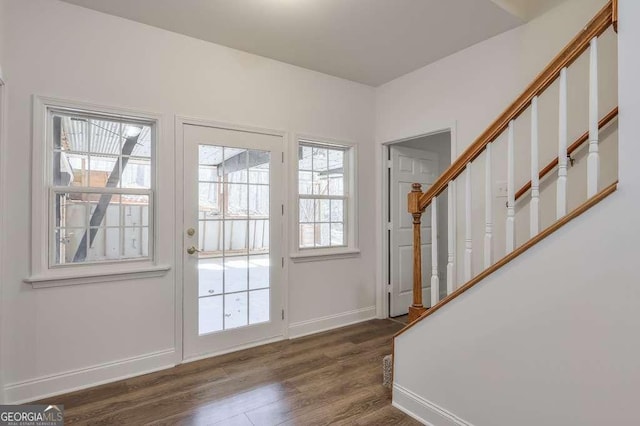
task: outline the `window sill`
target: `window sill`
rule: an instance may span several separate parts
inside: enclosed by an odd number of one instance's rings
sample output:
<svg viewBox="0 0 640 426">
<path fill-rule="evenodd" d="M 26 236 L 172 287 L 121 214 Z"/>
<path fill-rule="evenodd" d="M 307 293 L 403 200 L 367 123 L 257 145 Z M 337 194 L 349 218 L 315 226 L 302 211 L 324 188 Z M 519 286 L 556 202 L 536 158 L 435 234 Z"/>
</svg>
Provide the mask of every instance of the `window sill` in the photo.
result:
<svg viewBox="0 0 640 426">
<path fill-rule="evenodd" d="M 294 253 L 290 254 L 290 257 L 294 263 L 321 261 L 359 257 L 360 249 L 344 248 L 342 249 L 318 249 Z"/>
<path fill-rule="evenodd" d="M 24 279 L 25 283 L 31 284 L 33 288 L 43 288 L 74 285 L 117 281 L 159 277 L 164 275 L 172 268 L 167 265 L 151 265 L 153 266 L 124 269 L 111 268 L 111 270 L 98 271 L 94 269 L 92 272 L 80 272 L 63 274 L 51 272 L 46 275 L 35 275 Z"/>
</svg>

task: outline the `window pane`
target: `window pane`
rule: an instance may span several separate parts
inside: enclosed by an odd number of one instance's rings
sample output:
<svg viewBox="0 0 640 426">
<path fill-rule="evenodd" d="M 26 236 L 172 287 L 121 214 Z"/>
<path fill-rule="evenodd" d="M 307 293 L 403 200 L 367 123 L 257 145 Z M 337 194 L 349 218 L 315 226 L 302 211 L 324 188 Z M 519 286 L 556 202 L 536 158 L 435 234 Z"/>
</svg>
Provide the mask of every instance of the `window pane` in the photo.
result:
<svg viewBox="0 0 640 426">
<path fill-rule="evenodd" d="M 333 173 L 342 173 L 344 166 L 344 150 L 328 149 L 328 170 Z"/>
<path fill-rule="evenodd" d="M 329 195 L 333 195 L 340 196 L 344 195 L 344 176 L 341 174 L 331 174 L 328 178 L 328 191 Z"/>
<path fill-rule="evenodd" d="M 132 137 L 139 136 L 130 155 L 138 157 L 151 157 L 151 127 L 147 125 L 129 124 L 125 124 L 123 130 L 125 137 Z"/>
<path fill-rule="evenodd" d="M 136 258 L 145 256 L 146 251 L 144 247 L 143 240 L 143 229 L 145 228 L 139 227 L 134 228 L 124 228 L 123 251 L 123 258 Z"/>
<path fill-rule="evenodd" d="M 119 167 L 119 157 L 115 156 L 98 156 L 92 155 L 89 159 L 89 165 L 90 169 L 89 176 L 89 186 L 94 187 L 116 187 L 119 183 L 119 173 L 118 175 Z M 112 178 L 112 173 L 115 173 Z"/>
<path fill-rule="evenodd" d="M 312 148 L 305 146 L 299 146 L 298 157 L 298 166 L 299 170 L 312 171 Z"/>
<path fill-rule="evenodd" d="M 53 181 L 54 185 L 61 186 L 69 186 L 84 187 L 89 186 L 89 156 L 84 154 L 71 154 L 64 152 L 54 154 Z"/>
<path fill-rule="evenodd" d="M 54 261 L 57 264 L 65 264 L 77 262 L 80 258 L 82 262 L 86 257 L 86 246 L 85 244 L 81 250 L 81 242 L 86 232 L 86 228 L 69 228 L 65 229 L 58 229 L 54 231 L 55 258 Z"/>
<path fill-rule="evenodd" d="M 326 247 L 330 246 L 330 224 L 328 223 L 316 224 L 316 247 Z"/>
<path fill-rule="evenodd" d="M 299 199 L 299 221 L 302 223 L 310 223 L 314 222 L 315 213 L 315 200 L 311 199 Z"/>
<path fill-rule="evenodd" d="M 53 143 L 54 149 L 61 149 L 65 151 L 88 152 L 88 120 L 83 118 L 70 117 L 56 114 L 53 117 L 53 123 L 52 127 L 53 133 Z M 61 133 L 57 133 L 57 129 L 61 129 Z"/>
<path fill-rule="evenodd" d="M 313 182 L 312 177 L 313 173 L 309 171 L 300 171 L 298 175 L 299 181 L 299 194 L 304 195 L 309 195 L 313 193 Z"/>
<path fill-rule="evenodd" d="M 343 222 L 344 220 L 344 201 L 342 200 L 331 200 L 331 210 L 330 217 L 332 222 Z"/>
<path fill-rule="evenodd" d="M 326 170 L 325 172 L 313 172 L 313 177 L 312 190 L 313 194 L 318 195 L 328 195 L 328 178 Z"/>
<path fill-rule="evenodd" d="M 330 222 L 330 200 L 322 199 L 324 200 L 315 200 L 315 222 Z"/>
<path fill-rule="evenodd" d="M 124 223 L 124 226 L 135 226 L 148 225 L 149 221 L 148 207 L 149 205 L 149 197 L 145 195 L 122 195 L 122 215 Z"/>
<path fill-rule="evenodd" d="M 344 227 L 342 223 L 331 223 L 331 246 L 341 246 L 346 245 L 344 233 Z"/>
<path fill-rule="evenodd" d="M 299 244 L 301 248 L 314 247 L 314 229 L 315 225 L 311 223 L 312 224 L 299 224 Z"/>
<path fill-rule="evenodd" d="M 126 188 L 132 188 L 151 189 L 151 163 L 150 159 L 139 158 L 123 157 L 122 162 L 123 169 L 121 187 Z"/>
<path fill-rule="evenodd" d="M 312 148 L 313 152 L 312 162 L 313 164 L 313 171 L 318 172 L 326 172 L 328 163 L 328 150 L 324 148 L 316 148 Z"/>
<path fill-rule="evenodd" d="M 94 153 L 116 155 L 116 156 L 121 155 L 123 140 L 122 131 L 123 133 L 123 125 L 117 121 L 90 119 L 88 120 L 89 140 L 89 152 Z"/>
<path fill-rule="evenodd" d="M 90 235 L 90 243 L 87 251 L 87 261 L 95 261 L 116 260 L 120 258 L 120 228 L 91 228 Z"/>
<path fill-rule="evenodd" d="M 75 227 L 86 227 L 88 222 L 90 203 L 88 199 L 89 194 L 65 193 L 55 195 L 55 204 L 54 208 L 56 217 L 55 226 L 60 227 L 72 228 Z"/>
</svg>

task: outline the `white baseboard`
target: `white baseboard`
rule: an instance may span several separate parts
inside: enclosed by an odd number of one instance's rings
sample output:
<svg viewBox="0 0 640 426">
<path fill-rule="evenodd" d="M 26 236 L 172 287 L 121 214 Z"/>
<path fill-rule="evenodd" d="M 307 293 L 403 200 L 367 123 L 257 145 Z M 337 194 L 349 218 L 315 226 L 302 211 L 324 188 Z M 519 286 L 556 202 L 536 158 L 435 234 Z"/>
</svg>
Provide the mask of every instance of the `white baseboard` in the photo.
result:
<svg viewBox="0 0 640 426">
<path fill-rule="evenodd" d="M 301 337 L 341 327 L 376 318 L 376 306 L 369 307 L 327 316 L 299 322 L 289 324 L 289 338 L 292 339 Z"/>
<path fill-rule="evenodd" d="M 139 356 L 52 375 L 12 384 L 8 384 L 4 387 L 6 403 L 11 404 L 19 404 L 45 398 L 124 379 L 157 371 L 175 366 L 175 350 L 172 348 Z"/>
<path fill-rule="evenodd" d="M 425 399 L 411 391 L 395 383 L 393 389 L 393 400 L 392 405 L 423 424 L 430 426 L 474 426 L 470 423 L 462 419 L 456 415 L 432 402 Z"/>
</svg>

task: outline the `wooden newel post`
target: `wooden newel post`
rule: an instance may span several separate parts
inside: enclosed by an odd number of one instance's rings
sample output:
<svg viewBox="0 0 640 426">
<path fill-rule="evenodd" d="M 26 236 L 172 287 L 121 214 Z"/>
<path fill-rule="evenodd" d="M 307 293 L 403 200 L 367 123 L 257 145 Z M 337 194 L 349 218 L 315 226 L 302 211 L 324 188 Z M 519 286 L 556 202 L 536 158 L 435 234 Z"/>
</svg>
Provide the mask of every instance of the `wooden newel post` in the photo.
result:
<svg viewBox="0 0 640 426">
<path fill-rule="evenodd" d="M 412 186 L 412 192 L 408 194 L 408 211 L 413 217 L 413 302 L 409 309 L 409 322 L 412 322 L 419 318 L 426 310 L 422 302 L 422 282 L 421 259 L 421 217 L 423 212 L 419 207 L 419 200 L 422 193 L 421 184 L 415 182 Z"/>
</svg>

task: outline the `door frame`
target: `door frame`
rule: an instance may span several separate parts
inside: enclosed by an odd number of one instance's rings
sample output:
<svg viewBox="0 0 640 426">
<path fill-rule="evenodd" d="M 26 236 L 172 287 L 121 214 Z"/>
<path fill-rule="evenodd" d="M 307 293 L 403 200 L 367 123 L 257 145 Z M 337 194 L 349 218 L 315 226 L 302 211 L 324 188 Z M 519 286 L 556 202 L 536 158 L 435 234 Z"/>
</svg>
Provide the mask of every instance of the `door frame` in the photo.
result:
<svg viewBox="0 0 640 426">
<path fill-rule="evenodd" d="M 379 217 L 377 230 L 378 252 L 379 267 L 377 273 L 377 286 L 376 299 L 377 317 L 381 319 L 389 318 L 389 305 L 388 300 L 391 286 L 386 283 L 389 269 L 389 252 L 388 223 L 387 219 L 389 208 L 389 198 L 390 192 L 389 188 L 388 173 L 390 165 L 389 154 L 391 145 L 445 132 L 450 132 L 451 154 L 451 164 L 457 157 L 457 121 L 449 123 L 428 128 L 422 132 L 409 136 L 384 141 L 379 143 L 377 155 L 379 156 L 378 166 L 379 178 L 378 194 L 380 195 L 380 208 L 377 213 Z M 457 245 L 454 238 L 454 252 L 457 256 Z M 454 218 L 457 207 L 454 198 Z M 455 235 L 456 222 L 453 226 Z"/>
<path fill-rule="evenodd" d="M 176 350 L 176 365 L 199 360 L 276 341 L 288 339 L 289 317 L 289 305 L 289 283 L 288 262 L 285 261 L 282 270 L 282 292 L 285 315 L 283 326 L 283 335 L 273 339 L 256 342 L 209 354 L 185 359 L 184 354 L 184 276 L 183 238 L 184 216 L 184 198 L 183 194 L 184 182 L 184 125 L 191 125 L 262 134 L 267 135 L 281 137 L 283 145 L 283 171 L 280 184 L 282 189 L 282 203 L 288 207 L 289 193 L 287 168 L 289 162 L 290 140 L 286 131 L 217 121 L 208 119 L 181 115 L 175 115 L 174 126 L 175 188 L 174 194 L 175 208 L 175 251 L 174 255 L 175 273 L 175 331 L 174 342 Z M 288 226 L 282 225 L 282 255 L 286 256 L 288 252 Z M 283 224 L 288 223 L 289 209 L 285 209 L 282 218 Z"/>
</svg>

